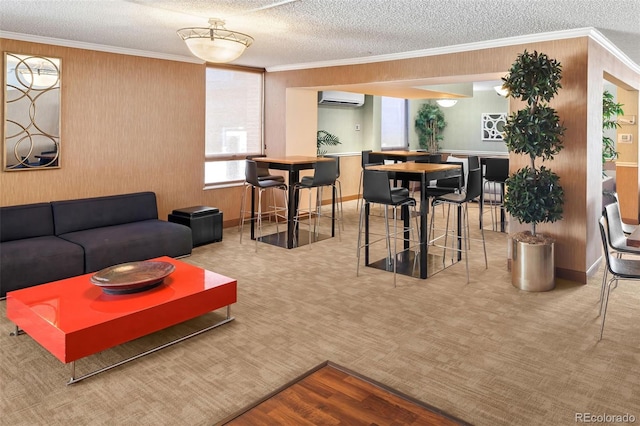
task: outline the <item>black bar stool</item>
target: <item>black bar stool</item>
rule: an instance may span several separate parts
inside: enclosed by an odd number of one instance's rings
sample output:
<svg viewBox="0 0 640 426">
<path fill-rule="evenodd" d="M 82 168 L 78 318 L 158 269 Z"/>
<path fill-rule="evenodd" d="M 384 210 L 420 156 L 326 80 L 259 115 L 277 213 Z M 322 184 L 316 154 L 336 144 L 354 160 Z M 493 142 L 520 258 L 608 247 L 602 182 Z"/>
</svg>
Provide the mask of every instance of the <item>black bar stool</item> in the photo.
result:
<svg viewBox="0 0 640 426">
<path fill-rule="evenodd" d="M 308 205 L 308 210 L 304 211 L 299 207 L 294 217 L 294 239 L 298 240 L 296 237 L 301 217 L 301 213 L 306 213 L 308 217 L 309 233 L 309 245 L 313 241 L 312 236 L 312 217 L 315 217 L 315 222 L 313 234 L 317 237 L 319 233 L 319 221 L 321 214 L 322 193 L 321 188 L 329 185 L 332 189 L 332 199 L 336 200 L 336 192 L 337 160 L 332 161 L 318 161 L 315 166 L 314 176 L 304 176 L 299 182 L 295 184 L 292 190 L 296 192 L 295 197 L 300 197 L 300 191 L 305 189 L 309 190 Z M 312 210 L 312 198 L 311 193 L 313 188 L 316 188 L 316 207 Z M 335 208 L 335 203 L 332 203 L 332 211 L 331 220 L 336 221 Z M 340 226 L 337 233 L 341 236 L 340 231 Z M 294 244 L 296 246 L 297 240 Z"/>
<path fill-rule="evenodd" d="M 407 230 L 400 231 L 403 235 L 402 240 L 411 246 L 411 230 L 415 233 L 419 232 L 418 216 L 416 210 L 416 199 L 409 197 L 408 192 L 394 193 L 392 190 L 389 174 L 385 171 L 363 170 L 363 197 L 365 204 L 376 203 L 384 206 L 385 238 L 387 249 L 387 260 L 389 267 L 393 263 L 394 283 L 395 288 L 398 258 L 397 260 L 397 207 L 411 207 L 410 217 L 415 219 L 415 228 L 408 229 L 408 240 L 407 237 Z M 359 272 L 360 256 L 361 248 L 364 247 L 361 243 L 363 223 L 365 219 L 365 206 L 363 205 L 360 212 L 357 258 L 357 267 L 356 276 Z M 391 235 L 389 227 L 388 208 L 389 206 L 393 207 L 393 220 L 394 226 L 393 235 L 394 239 L 393 244 L 393 255 L 391 251 Z M 415 246 L 419 247 L 420 236 L 414 238 Z M 415 267 L 415 262 L 418 257 L 418 251 L 417 249 L 414 258 L 414 269 Z M 374 244 L 371 241 L 368 245 Z"/>
<path fill-rule="evenodd" d="M 283 218 L 286 223 L 287 217 L 287 185 L 280 180 L 264 179 L 260 180 L 258 174 L 258 168 L 257 163 L 253 160 L 246 160 L 246 167 L 245 171 L 246 183 L 243 193 L 241 205 L 240 239 L 240 243 L 242 242 L 243 228 L 247 211 L 246 207 L 247 191 L 249 188 L 258 190 L 257 212 L 253 212 L 255 221 L 258 229 L 258 234 L 255 239 L 256 241 L 256 252 L 257 250 L 257 244 L 262 235 L 262 219 L 263 215 L 268 214 L 269 216 L 273 215 L 275 219 L 277 233 L 278 229 L 279 218 Z M 269 189 L 278 189 L 284 191 L 285 207 L 277 207 L 275 196 L 275 192 L 272 192 L 273 198 L 273 210 L 262 211 L 262 193 Z"/>
</svg>

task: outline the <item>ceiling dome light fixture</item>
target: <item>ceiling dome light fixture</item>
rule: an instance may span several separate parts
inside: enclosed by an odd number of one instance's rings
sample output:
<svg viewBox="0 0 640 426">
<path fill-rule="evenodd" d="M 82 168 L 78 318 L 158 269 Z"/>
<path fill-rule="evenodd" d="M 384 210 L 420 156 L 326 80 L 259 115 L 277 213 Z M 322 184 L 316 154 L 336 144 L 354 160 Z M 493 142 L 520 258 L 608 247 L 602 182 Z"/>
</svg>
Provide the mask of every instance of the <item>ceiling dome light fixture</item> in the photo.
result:
<svg viewBox="0 0 640 426">
<path fill-rule="evenodd" d="M 209 21 L 210 27 L 198 27 L 178 29 L 177 33 L 185 42 L 192 53 L 199 58 L 208 62 L 219 63 L 225 63 L 233 61 L 242 55 L 246 48 L 250 46 L 254 39 L 250 36 L 242 33 L 226 30 L 224 20 L 212 17 Z"/>
<path fill-rule="evenodd" d="M 455 99 L 439 99 L 435 101 L 439 106 L 447 108 L 450 107 L 455 106 L 458 101 Z"/>
</svg>

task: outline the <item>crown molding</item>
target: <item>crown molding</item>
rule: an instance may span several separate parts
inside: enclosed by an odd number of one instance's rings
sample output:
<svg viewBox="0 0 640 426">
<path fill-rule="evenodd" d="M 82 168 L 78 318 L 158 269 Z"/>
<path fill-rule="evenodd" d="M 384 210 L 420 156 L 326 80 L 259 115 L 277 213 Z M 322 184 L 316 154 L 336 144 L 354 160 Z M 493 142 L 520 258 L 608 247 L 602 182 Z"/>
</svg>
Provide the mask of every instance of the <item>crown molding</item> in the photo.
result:
<svg viewBox="0 0 640 426">
<path fill-rule="evenodd" d="M 328 61 L 275 66 L 266 68 L 266 72 L 276 72 L 350 65 L 354 65 L 432 56 L 464 52 L 531 43 L 551 41 L 582 37 L 590 37 L 636 72 L 640 73 L 640 66 L 634 62 L 624 53 L 593 27 L 583 28 L 527 35 L 477 42 L 420 50 L 383 55 Z"/>
<path fill-rule="evenodd" d="M 70 40 L 46 37 L 4 31 L 0 31 L 0 38 L 10 39 L 15 40 L 66 47 L 97 51 L 126 55 L 135 56 L 174 61 L 202 64 L 206 62 L 191 56 L 185 56 L 165 54 L 154 52 L 123 48 L 76 41 Z"/>
<path fill-rule="evenodd" d="M 627 66 L 631 68 L 635 72 L 640 74 L 640 65 L 637 64 L 632 60 L 623 52 L 603 35 L 598 31 L 594 28 L 590 28 L 589 37 L 596 42 L 622 62 Z"/>
<path fill-rule="evenodd" d="M 275 66 L 266 68 L 266 72 L 274 72 L 363 64 L 424 57 L 515 45 L 583 37 L 589 37 L 634 71 L 640 74 L 640 66 L 634 62 L 596 29 L 591 27 L 567 30 L 512 37 L 507 38 L 428 49 L 365 57 Z M 165 54 L 154 52 L 122 48 L 91 43 L 2 31 L 0 29 L 0 38 L 9 39 L 81 49 L 175 61 L 201 64 L 206 63 L 196 57 Z"/>
</svg>

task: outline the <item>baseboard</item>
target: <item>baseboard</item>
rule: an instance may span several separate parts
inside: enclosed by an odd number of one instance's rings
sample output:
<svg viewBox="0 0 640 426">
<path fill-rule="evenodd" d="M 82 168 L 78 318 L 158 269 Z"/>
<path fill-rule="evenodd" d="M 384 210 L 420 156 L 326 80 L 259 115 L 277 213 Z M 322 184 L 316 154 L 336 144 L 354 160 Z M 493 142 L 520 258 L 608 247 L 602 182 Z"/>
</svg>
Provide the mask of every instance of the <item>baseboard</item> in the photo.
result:
<svg viewBox="0 0 640 426">
<path fill-rule="evenodd" d="M 590 268 L 588 268 L 586 273 L 587 277 L 591 277 L 597 273 L 603 261 L 603 256 L 600 256 L 592 265 Z"/>
<path fill-rule="evenodd" d="M 561 268 L 556 267 L 556 277 L 574 282 L 581 284 L 587 284 L 587 280 L 588 276 L 586 272 L 577 271 L 569 269 Z"/>
</svg>

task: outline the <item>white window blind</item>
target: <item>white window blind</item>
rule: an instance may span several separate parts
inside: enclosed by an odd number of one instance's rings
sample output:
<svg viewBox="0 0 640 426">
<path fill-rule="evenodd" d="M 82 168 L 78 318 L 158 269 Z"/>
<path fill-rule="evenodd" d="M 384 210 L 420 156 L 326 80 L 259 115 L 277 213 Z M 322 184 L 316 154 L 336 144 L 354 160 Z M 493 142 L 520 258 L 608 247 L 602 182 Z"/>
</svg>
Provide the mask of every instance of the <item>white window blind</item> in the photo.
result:
<svg viewBox="0 0 640 426">
<path fill-rule="evenodd" d="M 219 184 L 244 180 L 245 160 L 246 155 L 262 154 L 263 142 L 263 75 L 257 72 L 210 68 L 206 69 L 206 111 L 205 168 L 205 184 Z"/>
<path fill-rule="evenodd" d="M 396 149 L 407 149 L 408 145 L 407 132 L 407 101 L 404 99 L 388 97 L 381 97 L 381 147 L 383 150 Z"/>
</svg>

